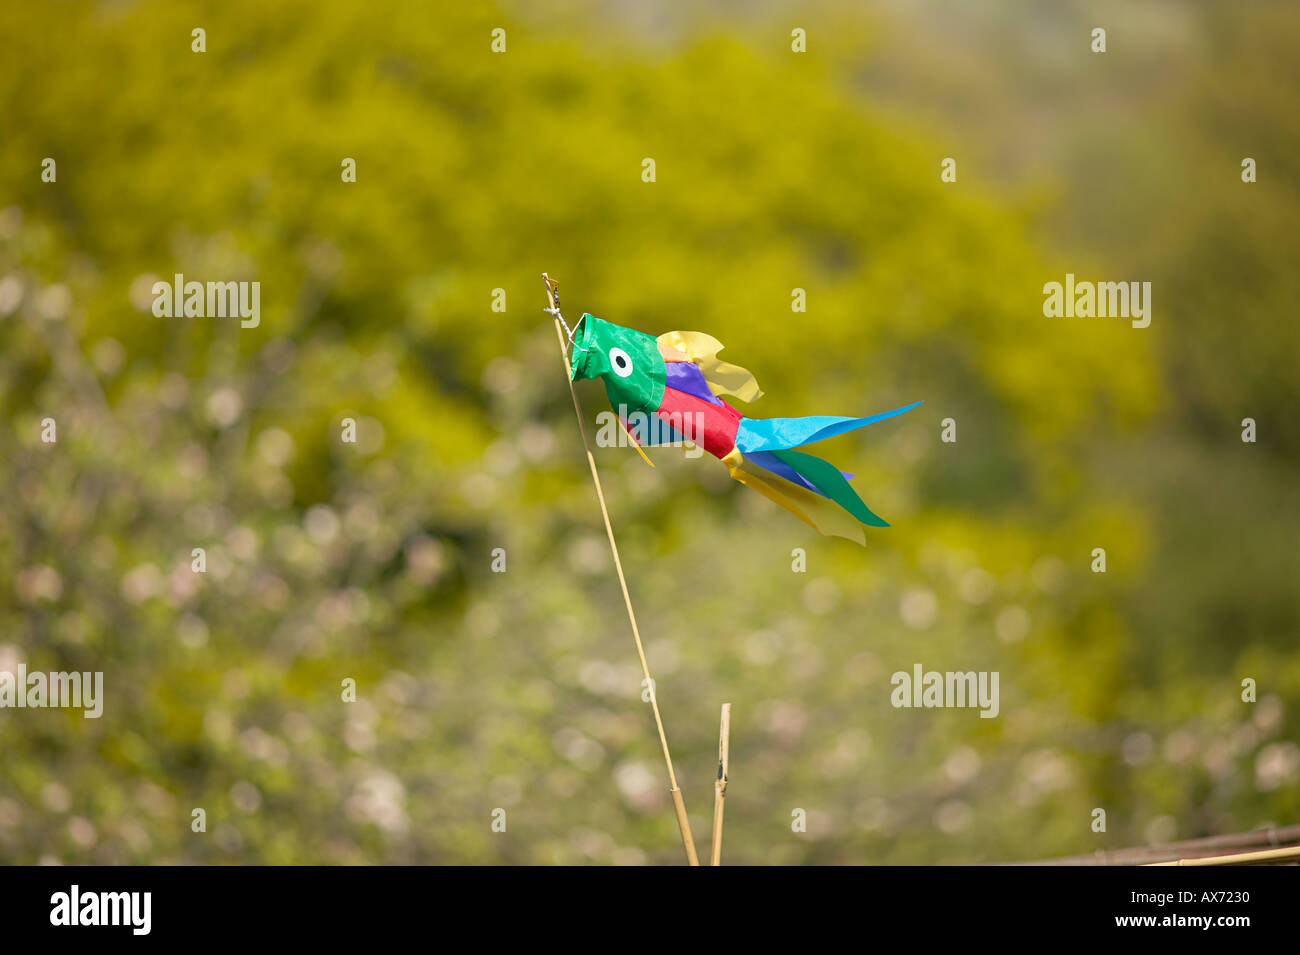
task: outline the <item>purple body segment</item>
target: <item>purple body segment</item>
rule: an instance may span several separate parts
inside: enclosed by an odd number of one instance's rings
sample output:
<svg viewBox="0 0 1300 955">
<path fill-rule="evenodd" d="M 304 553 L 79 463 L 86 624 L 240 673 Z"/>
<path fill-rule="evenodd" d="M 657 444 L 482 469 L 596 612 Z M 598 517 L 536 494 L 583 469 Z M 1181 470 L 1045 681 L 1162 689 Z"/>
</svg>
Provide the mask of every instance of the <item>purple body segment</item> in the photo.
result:
<svg viewBox="0 0 1300 955">
<path fill-rule="evenodd" d="M 665 363 L 666 371 L 666 386 L 689 394 L 716 405 L 721 405 L 722 401 L 711 392 L 699 367 L 694 362 L 670 361 Z"/>
</svg>

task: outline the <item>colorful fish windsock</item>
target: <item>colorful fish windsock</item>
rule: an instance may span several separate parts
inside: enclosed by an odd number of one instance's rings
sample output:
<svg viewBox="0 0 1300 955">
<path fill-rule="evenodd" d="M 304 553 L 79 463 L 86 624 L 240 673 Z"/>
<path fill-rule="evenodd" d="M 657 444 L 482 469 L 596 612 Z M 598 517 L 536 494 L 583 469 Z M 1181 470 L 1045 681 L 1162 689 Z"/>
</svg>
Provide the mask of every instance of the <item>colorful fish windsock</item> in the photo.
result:
<svg viewBox="0 0 1300 955">
<path fill-rule="evenodd" d="M 851 477 L 819 458 L 793 449 L 905 413 L 922 402 L 864 417 L 817 416 L 757 419 L 746 416 L 719 397 L 727 394 L 748 402 L 762 395 L 751 372 L 716 358 L 723 345 L 707 334 L 676 330 L 656 337 L 584 314 L 574 330 L 570 355 L 571 379 L 601 378 L 610 401 L 634 441 L 642 445 L 694 443 L 720 459 L 734 479 L 763 494 L 823 534 L 842 536 L 865 544 L 862 525 L 884 527 L 889 525 L 867 507 L 847 481 Z"/>
</svg>

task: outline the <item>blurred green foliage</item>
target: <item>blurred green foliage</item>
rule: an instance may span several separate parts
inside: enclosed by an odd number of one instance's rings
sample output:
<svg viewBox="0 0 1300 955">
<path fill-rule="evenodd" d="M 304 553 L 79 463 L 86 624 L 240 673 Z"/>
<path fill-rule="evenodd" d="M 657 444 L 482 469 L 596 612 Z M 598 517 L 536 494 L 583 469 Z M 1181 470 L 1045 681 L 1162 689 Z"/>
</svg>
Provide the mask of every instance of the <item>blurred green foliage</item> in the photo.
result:
<svg viewBox="0 0 1300 955">
<path fill-rule="evenodd" d="M 189 9 L 160 3 L 9 5 L 0 10 L 0 452 L 0 669 L 104 670 L 107 702 L 98 722 L 72 711 L 0 710 L 0 862 L 675 863 L 680 853 L 652 725 L 541 291 L 540 271 L 559 277 L 566 307 L 653 332 L 692 327 L 718 336 L 767 391 L 752 415 L 861 414 L 925 398 L 908 417 L 820 446 L 894 526 L 860 547 L 820 537 L 704 460 L 603 448 L 597 454 L 697 839 L 706 840 L 719 703 L 734 703 L 726 859 L 746 863 L 962 862 L 1044 857 L 1297 820 L 1297 511 L 1296 152 L 1295 11 L 1206 5 L 1154 14 L 1108 6 L 1110 74 L 1085 50 L 1093 9 L 956 16 L 925 6 L 868 18 L 838 5 L 768 7 L 747 25 L 714 6 L 650 23 L 584 5 L 478 7 L 293 2 Z M 1041 287 L 1066 273 L 1155 283 L 1153 325 L 1043 318 Z M 152 316 L 149 286 L 174 275 L 262 282 L 262 325 Z M 929 669 L 1000 671 L 1001 714 L 892 708 L 889 675 L 919 662 Z M 605 399 L 590 382 L 580 389 L 589 425 Z M 939 183 L 939 159 L 961 155 L 957 185 Z M 809 30 L 809 53 L 789 53 L 790 24 Z M 1239 182 L 1241 155 L 1260 160 L 1260 183 Z M 1240 702 L 1242 678 L 1260 681 L 1259 703 Z M 1093 547 L 1107 548 L 1108 574 L 1089 572 Z M 1239 441 L 1245 416 L 1259 421 L 1259 444 Z M 58 160 L 58 183 L 39 181 L 44 156 Z M 58 444 L 38 440 L 44 417 L 57 419 Z M 1092 808 L 1108 810 L 1108 833 L 1090 832 Z M 339 441 L 344 417 L 358 421 L 358 444 Z M 207 574 L 190 572 L 192 548 L 207 549 Z M 490 52 L 492 28 L 507 29 L 508 52 Z M 342 158 L 357 159 L 357 183 L 340 182 Z M 190 52 L 193 27 L 207 29 L 207 53 Z M 808 313 L 790 312 L 794 287 L 808 291 Z M 790 832 L 793 809 L 809 812 L 808 833 Z M 791 572 L 792 549 L 807 549 L 807 574 Z M 957 420 L 957 444 L 938 441 L 946 417 Z M 190 832 L 193 808 L 206 809 L 208 832 Z"/>
</svg>

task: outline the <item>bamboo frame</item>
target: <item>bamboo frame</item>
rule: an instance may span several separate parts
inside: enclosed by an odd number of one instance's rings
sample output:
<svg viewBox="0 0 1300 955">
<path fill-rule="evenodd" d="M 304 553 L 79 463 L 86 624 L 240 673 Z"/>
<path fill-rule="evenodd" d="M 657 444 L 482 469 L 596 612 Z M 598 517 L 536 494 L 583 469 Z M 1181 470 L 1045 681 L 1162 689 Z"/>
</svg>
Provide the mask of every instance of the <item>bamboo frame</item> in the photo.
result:
<svg viewBox="0 0 1300 955">
<path fill-rule="evenodd" d="M 670 791 L 688 865 L 698 866 L 699 862 L 682 794 L 678 785 L 657 700 L 656 684 L 651 676 L 630 597 L 596 464 L 587 435 L 576 390 L 570 377 L 568 351 L 562 325 L 557 285 L 543 272 L 547 296 L 559 343 L 563 365 L 599 504 L 632 631 L 665 761 L 670 785 Z"/>
</svg>

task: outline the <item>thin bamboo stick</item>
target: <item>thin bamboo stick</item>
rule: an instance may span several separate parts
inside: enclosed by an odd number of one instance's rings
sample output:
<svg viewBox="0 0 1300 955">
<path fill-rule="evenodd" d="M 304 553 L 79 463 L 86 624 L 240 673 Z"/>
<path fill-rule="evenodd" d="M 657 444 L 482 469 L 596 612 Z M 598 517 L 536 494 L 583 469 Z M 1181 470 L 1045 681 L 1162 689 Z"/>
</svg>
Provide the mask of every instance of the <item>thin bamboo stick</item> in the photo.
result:
<svg viewBox="0 0 1300 955">
<path fill-rule="evenodd" d="M 1295 860 L 1300 862 L 1300 846 L 1291 846 L 1282 848 L 1229 854 L 1216 856 L 1187 858 L 1170 861 L 1147 863 L 1145 867 L 1168 866 L 1216 866 L 1275 863 Z"/>
<path fill-rule="evenodd" d="M 1158 845 L 1098 851 L 1092 854 L 1018 863 L 1025 865 L 1140 865 L 1158 862 L 1175 862 L 1182 858 L 1207 857 L 1233 851 L 1245 851 L 1257 848 L 1277 848 L 1300 841 L 1300 824 L 1280 827 L 1260 829 L 1239 833 L 1226 834 Z"/>
<path fill-rule="evenodd" d="M 699 862 L 683 798 L 678 786 L 657 700 L 656 686 L 651 676 L 630 597 L 596 464 L 587 435 L 576 390 L 568 372 L 569 360 L 560 314 L 560 306 L 557 289 L 546 273 L 542 273 L 560 347 L 563 364 L 588 461 L 633 635 L 665 761 L 670 784 L 670 791 L 688 864 L 697 867 Z"/>
<path fill-rule="evenodd" d="M 730 703 L 723 703 L 721 707 L 718 774 L 715 783 L 715 795 L 711 858 L 711 866 L 721 866 L 722 839 L 725 798 L 729 775 L 729 739 Z"/>
</svg>

